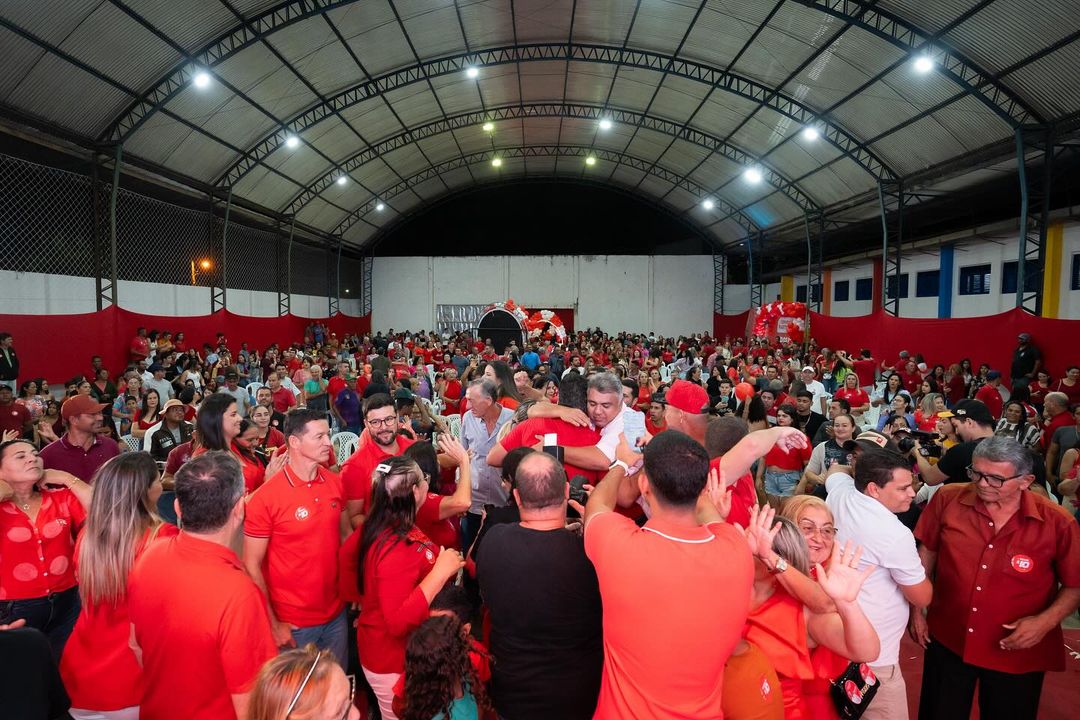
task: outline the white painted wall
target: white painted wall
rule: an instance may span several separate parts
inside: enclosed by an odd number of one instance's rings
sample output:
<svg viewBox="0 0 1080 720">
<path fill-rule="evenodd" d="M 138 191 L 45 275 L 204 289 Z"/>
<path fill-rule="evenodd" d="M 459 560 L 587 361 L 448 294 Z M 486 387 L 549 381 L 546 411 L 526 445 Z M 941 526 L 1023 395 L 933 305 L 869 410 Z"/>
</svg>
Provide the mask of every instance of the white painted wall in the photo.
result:
<svg viewBox="0 0 1080 720">
<path fill-rule="evenodd" d="M 417 329 L 434 327 L 434 306 L 441 304 L 485 304 L 510 298 L 527 307 L 575 307 L 575 327 L 602 327 L 671 334 L 699 332 L 712 327 L 713 266 L 711 256 L 492 256 L 488 257 L 376 257 L 373 272 L 373 328 Z"/>
<path fill-rule="evenodd" d="M 18 314 L 25 315 L 90 313 L 96 310 L 94 278 L 0 271 L 0 314 Z M 119 281 L 117 291 L 119 306 L 137 313 L 172 317 L 205 315 L 210 313 L 210 288 L 129 281 Z M 239 315 L 262 317 L 277 316 L 277 294 L 269 292 L 228 289 L 226 294 L 228 310 Z M 325 296 L 292 295 L 291 310 L 297 316 L 322 318 L 328 315 L 328 301 Z M 360 311 L 360 299 L 342 299 L 339 304 L 340 310 L 347 315 L 358 316 Z"/>
</svg>

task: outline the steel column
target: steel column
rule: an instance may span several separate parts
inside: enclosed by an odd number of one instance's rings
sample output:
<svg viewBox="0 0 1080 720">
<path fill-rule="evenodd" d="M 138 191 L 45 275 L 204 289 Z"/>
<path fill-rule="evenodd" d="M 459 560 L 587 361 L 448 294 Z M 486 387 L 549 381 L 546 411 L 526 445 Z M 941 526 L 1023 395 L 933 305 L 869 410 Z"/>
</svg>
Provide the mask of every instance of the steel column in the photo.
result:
<svg viewBox="0 0 1080 720">
<path fill-rule="evenodd" d="M 332 267 L 329 256 L 332 246 L 328 244 L 327 249 L 328 256 L 326 265 L 327 269 L 327 284 L 328 306 L 329 316 L 332 317 L 340 312 L 340 265 L 342 242 L 340 238 L 337 241 L 336 265 Z"/>
<path fill-rule="evenodd" d="M 903 237 L 903 212 L 905 197 L 902 181 L 879 182 L 878 191 L 883 236 L 882 253 L 882 307 L 888 313 L 897 317 L 900 312 L 900 302 L 901 248 Z"/>
<path fill-rule="evenodd" d="M 117 203 L 120 179 L 123 148 L 122 144 L 117 144 L 115 149 L 113 175 L 109 207 L 109 273 L 108 286 L 105 286 L 104 277 L 98 287 L 98 307 L 100 308 L 103 300 L 107 300 L 113 306 L 117 305 L 118 268 Z"/>
<path fill-rule="evenodd" d="M 1017 160 L 1021 200 L 1018 253 L 1016 306 L 1036 315 L 1040 315 L 1042 310 L 1042 296 L 1053 169 L 1054 145 L 1053 128 L 1048 126 L 1024 126 L 1016 129 Z M 1041 158 L 1036 158 L 1032 168 L 1027 168 L 1026 154 L 1033 151 L 1041 153 Z"/>
<path fill-rule="evenodd" d="M 726 255 L 718 253 L 713 253 L 714 275 L 714 313 L 724 315 L 724 302 L 725 288 L 727 280 L 727 259 Z"/>
<path fill-rule="evenodd" d="M 821 313 L 824 293 L 822 256 L 825 232 L 824 213 L 805 213 L 804 221 L 807 249 L 807 309 L 816 312 Z"/>
<path fill-rule="evenodd" d="M 284 247 L 284 259 L 279 256 L 277 284 L 278 296 L 278 316 L 285 316 L 291 313 L 291 251 L 295 228 L 295 214 L 291 220 L 289 228 L 288 239 Z M 284 266 L 284 281 L 282 283 L 281 270 Z"/>
<path fill-rule="evenodd" d="M 227 237 L 230 219 L 232 199 L 232 187 L 229 187 L 222 229 L 220 248 L 220 258 L 219 267 L 214 269 L 210 274 L 211 282 L 210 286 L 211 298 L 211 315 L 219 310 L 226 309 L 227 303 L 226 297 Z"/>
<path fill-rule="evenodd" d="M 361 303 L 361 315 L 369 317 L 372 313 L 372 272 L 374 255 L 371 254 L 362 256 L 362 280 Z"/>
<path fill-rule="evenodd" d="M 750 287 L 750 306 L 752 310 L 763 305 L 764 286 L 761 282 L 761 256 L 763 252 L 764 240 L 764 232 L 754 232 L 747 238 L 748 260 L 748 280 Z M 756 243 L 757 247 L 753 248 Z"/>
</svg>

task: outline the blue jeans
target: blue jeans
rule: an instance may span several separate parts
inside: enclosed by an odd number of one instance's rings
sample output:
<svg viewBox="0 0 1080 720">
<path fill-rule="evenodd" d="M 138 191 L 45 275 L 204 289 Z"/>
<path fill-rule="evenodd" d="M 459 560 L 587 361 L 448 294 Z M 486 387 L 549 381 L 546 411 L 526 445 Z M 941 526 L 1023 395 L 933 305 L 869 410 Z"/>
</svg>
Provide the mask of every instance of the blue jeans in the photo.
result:
<svg viewBox="0 0 1080 720">
<path fill-rule="evenodd" d="M 766 493 L 770 495 L 785 497 L 792 495 L 801 477 L 801 473 L 797 471 L 774 471 L 766 469 L 764 476 Z"/>
<path fill-rule="evenodd" d="M 325 624 L 299 628 L 291 632 L 297 647 L 302 647 L 309 643 L 314 643 L 318 648 L 330 650 L 343 668 L 348 667 L 349 658 L 348 653 L 348 626 L 344 609 Z"/>
<path fill-rule="evenodd" d="M 19 619 L 25 619 L 27 627 L 35 628 L 45 634 L 49 641 L 55 661 L 59 662 L 64 646 L 71 633 L 81 610 L 81 602 L 77 586 L 67 590 L 37 598 L 0 602 L 0 624 L 7 624 Z"/>
</svg>

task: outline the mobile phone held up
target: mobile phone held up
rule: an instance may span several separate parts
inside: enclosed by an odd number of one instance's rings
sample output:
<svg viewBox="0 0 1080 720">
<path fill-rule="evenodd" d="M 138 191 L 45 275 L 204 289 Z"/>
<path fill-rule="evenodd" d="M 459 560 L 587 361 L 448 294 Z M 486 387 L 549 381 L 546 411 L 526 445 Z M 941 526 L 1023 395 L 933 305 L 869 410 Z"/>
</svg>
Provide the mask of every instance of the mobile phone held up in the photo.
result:
<svg viewBox="0 0 1080 720">
<path fill-rule="evenodd" d="M 558 445 L 557 435 L 554 433 L 548 433 L 543 436 L 543 452 L 552 456 L 561 463 L 565 460 L 563 456 L 564 452 L 562 447 Z"/>
</svg>

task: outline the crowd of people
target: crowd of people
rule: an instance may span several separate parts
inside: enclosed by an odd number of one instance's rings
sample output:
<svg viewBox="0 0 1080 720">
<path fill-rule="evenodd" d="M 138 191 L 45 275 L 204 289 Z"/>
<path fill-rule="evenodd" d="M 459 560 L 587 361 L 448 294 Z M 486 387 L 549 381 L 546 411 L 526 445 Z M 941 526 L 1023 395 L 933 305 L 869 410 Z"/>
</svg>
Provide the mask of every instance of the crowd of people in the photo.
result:
<svg viewBox="0 0 1080 720">
<path fill-rule="evenodd" d="M 1010 368 L 930 365 L 915 351 L 888 358 L 761 338 L 668 337 L 584 330 L 559 341 L 546 335 L 501 348 L 465 333 L 389 331 L 341 338 L 315 322 L 296 343 L 257 350 L 225 339 L 193 349 L 180 333 L 140 329 L 127 348 L 131 364 L 116 373 L 97 357 L 61 391 L 20 365 L 12 336 L 0 332 L 0 715 L 11 718 L 357 720 L 363 709 L 386 720 L 638 718 L 909 718 L 899 652 L 905 632 L 925 650 L 919 718 L 967 718 L 976 697 L 983 718 L 1035 718 L 1046 672 L 1065 669 L 1062 622 L 1080 607 L 1080 520 L 1076 496 L 1080 458 L 1080 367 L 1047 367 L 1030 335 L 1020 334 Z"/>
</svg>

